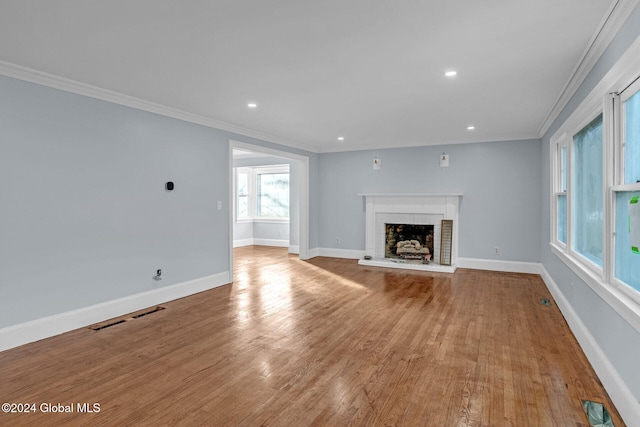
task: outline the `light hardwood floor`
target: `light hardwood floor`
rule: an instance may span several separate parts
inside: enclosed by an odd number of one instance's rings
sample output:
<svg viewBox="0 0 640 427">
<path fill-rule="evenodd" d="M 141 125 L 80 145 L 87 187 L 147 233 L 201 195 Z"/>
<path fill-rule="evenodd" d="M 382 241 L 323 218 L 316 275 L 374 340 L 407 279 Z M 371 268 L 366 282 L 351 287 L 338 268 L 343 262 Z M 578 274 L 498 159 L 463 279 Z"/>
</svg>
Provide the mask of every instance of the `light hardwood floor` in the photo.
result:
<svg viewBox="0 0 640 427">
<path fill-rule="evenodd" d="M 473 426 L 589 426 L 581 405 L 581 398 L 603 402 L 612 413 L 616 427 L 624 425 L 554 303 L 543 307 L 540 298 L 552 298 L 538 276 L 459 269 L 454 275 L 361 267 L 353 260 L 317 258 L 304 263 L 280 248 L 248 247 L 235 250 L 234 283 L 162 305 L 167 309 L 98 331 L 85 328 L 0 353 L 0 402 L 35 403 L 39 412 L 27 414 L 0 413 L 0 425 L 213 425 L 341 426 L 346 425 Z M 40 404 L 73 404 L 74 413 L 41 413 Z M 100 403 L 100 413 L 77 413 L 77 403 Z"/>
</svg>

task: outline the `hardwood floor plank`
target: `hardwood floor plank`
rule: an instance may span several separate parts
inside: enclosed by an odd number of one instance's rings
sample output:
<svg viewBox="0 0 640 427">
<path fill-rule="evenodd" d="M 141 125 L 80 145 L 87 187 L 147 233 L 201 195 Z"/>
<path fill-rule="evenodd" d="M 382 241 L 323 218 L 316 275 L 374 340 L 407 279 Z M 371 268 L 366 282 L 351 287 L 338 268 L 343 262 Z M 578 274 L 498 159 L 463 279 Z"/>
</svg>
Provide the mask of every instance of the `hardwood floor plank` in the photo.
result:
<svg viewBox="0 0 640 427">
<path fill-rule="evenodd" d="M 358 266 L 354 260 L 319 258 L 304 262 L 278 248 L 248 247 L 235 249 L 234 283 L 162 305 L 167 309 L 98 331 L 85 328 L 0 353 L 0 401 L 71 404 L 100 402 L 100 413 L 64 413 L 0 414 L 0 425 L 143 425 L 290 426 L 317 425 L 348 426 L 402 425 L 409 426 L 587 426 L 580 399 L 604 402 L 618 427 L 624 425 L 539 276 L 459 269 L 454 275 Z M 540 298 L 551 299 L 551 306 L 540 305 Z"/>
</svg>

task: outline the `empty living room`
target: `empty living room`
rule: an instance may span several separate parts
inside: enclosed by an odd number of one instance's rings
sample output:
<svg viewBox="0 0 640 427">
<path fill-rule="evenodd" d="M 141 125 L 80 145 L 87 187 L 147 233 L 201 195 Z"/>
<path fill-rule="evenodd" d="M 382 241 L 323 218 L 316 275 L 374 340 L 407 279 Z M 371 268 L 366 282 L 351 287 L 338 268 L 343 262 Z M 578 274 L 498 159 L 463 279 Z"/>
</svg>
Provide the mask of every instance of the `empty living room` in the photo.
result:
<svg viewBox="0 0 640 427">
<path fill-rule="evenodd" d="M 640 0 L 490 1 L 360 1 L 62 2 L 0 0 L 0 309 L 0 425 L 371 426 L 640 426 Z"/>
</svg>

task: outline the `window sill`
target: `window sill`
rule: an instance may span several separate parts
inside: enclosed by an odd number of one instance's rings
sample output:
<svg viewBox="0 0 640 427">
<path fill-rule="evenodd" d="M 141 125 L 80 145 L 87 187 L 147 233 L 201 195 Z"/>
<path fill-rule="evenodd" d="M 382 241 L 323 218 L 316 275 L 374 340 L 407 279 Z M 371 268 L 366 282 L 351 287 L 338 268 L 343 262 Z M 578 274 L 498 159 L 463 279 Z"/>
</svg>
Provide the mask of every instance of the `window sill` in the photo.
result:
<svg viewBox="0 0 640 427">
<path fill-rule="evenodd" d="M 640 332 L 640 305 L 633 299 L 615 285 L 606 282 L 593 271 L 582 263 L 570 255 L 560 246 L 550 242 L 551 249 L 554 254 L 577 275 L 599 296 L 623 318 L 638 332 Z"/>
</svg>

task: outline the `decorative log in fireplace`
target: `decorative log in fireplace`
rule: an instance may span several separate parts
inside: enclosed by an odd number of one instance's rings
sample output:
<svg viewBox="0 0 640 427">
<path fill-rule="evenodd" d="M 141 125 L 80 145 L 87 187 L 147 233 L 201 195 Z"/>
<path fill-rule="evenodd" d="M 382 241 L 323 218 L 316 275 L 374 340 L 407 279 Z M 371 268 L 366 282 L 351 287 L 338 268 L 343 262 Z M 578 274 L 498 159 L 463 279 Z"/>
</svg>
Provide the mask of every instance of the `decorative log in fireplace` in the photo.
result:
<svg viewBox="0 0 640 427">
<path fill-rule="evenodd" d="M 434 225 L 404 224 L 385 224 L 385 258 L 391 258 L 412 259 L 429 261 L 434 253 Z"/>
</svg>

